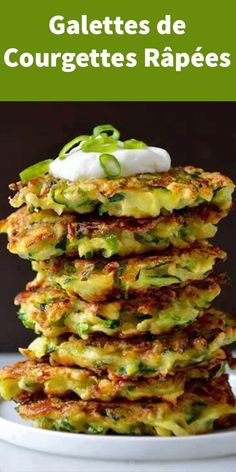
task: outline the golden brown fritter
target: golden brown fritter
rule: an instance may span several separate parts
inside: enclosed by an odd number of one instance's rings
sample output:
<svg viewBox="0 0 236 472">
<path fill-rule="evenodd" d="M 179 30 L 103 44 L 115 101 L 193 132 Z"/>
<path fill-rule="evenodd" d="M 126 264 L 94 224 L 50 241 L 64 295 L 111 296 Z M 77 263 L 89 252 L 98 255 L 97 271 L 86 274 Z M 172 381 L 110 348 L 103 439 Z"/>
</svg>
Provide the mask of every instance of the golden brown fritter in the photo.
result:
<svg viewBox="0 0 236 472">
<path fill-rule="evenodd" d="M 109 379 L 105 376 L 98 376 L 88 370 L 84 369 L 60 366 L 54 366 L 44 363 L 39 363 L 32 361 L 19 362 L 10 366 L 0 369 L 0 394 L 4 399 L 9 400 L 9 399 L 20 402 L 30 399 L 35 399 L 42 395 L 58 397 L 78 397 L 83 400 L 89 400 L 110 401 L 115 398 L 125 398 L 131 401 L 135 401 L 144 398 L 158 398 L 174 403 L 184 392 L 186 385 L 194 379 L 206 379 L 213 378 L 223 373 L 224 369 L 224 363 L 219 361 L 210 363 L 207 369 L 199 367 L 189 369 L 184 372 L 179 372 L 174 376 L 160 377 L 145 379 L 139 379 L 139 382 L 120 378 Z"/>
<path fill-rule="evenodd" d="M 34 329 L 37 334 L 43 334 L 47 337 L 56 337 L 66 333 L 73 333 L 86 340 L 91 333 L 103 333 L 109 336 L 128 337 L 149 333 L 156 335 L 169 331 L 177 326 L 184 326 L 191 323 L 206 310 L 221 291 L 220 285 L 225 282 L 225 276 L 223 274 L 209 276 L 204 280 L 192 283 L 184 287 L 166 287 L 149 296 L 125 300 L 121 299 L 105 303 L 88 303 L 73 295 L 69 296 L 61 289 L 43 283 L 35 288 L 27 289 L 16 297 L 15 302 L 20 308 L 18 314 L 25 327 Z"/>
<path fill-rule="evenodd" d="M 191 435 L 209 432 L 216 428 L 221 428 L 234 425 L 236 409 L 235 401 L 228 383 L 227 376 L 223 375 L 210 382 L 200 380 L 192 381 L 183 396 L 174 404 L 167 402 L 142 401 L 132 402 L 125 401 L 105 403 L 64 400 L 56 398 L 47 398 L 34 402 L 27 402 L 18 407 L 18 411 L 23 419 L 31 420 L 35 426 L 50 430 L 65 431 L 74 433 L 105 434 L 112 432 L 119 434 L 168 436 L 176 436 Z"/>
<path fill-rule="evenodd" d="M 29 181 L 26 185 L 21 182 L 10 185 L 11 189 L 17 192 L 10 202 L 12 206 L 17 208 L 25 204 L 30 208 L 52 209 L 59 214 L 67 211 L 83 214 L 97 211 L 101 215 L 105 214 L 118 217 L 124 216 L 138 218 L 155 217 L 162 213 L 171 212 L 187 207 L 194 207 L 204 203 L 210 203 L 223 210 L 230 208 L 234 186 L 233 181 L 217 172 L 210 173 L 190 166 L 172 168 L 169 172 L 154 174 L 141 174 L 131 177 L 112 179 L 92 179 L 83 181 L 73 182 L 61 179 L 56 179 L 49 175 L 42 176 Z"/>
<path fill-rule="evenodd" d="M 75 214 L 64 214 L 59 216 L 51 210 L 44 210 L 31 212 L 25 207 L 18 210 L 0 223 L 0 232 L 6 232 L 8 236 L 8 247 L 9 251 L 23 258 L 34 260 L 44 260 L 64 254 L 70 257 L 77 256 L 88 259 L 100 254 L 104 257 L 109 258 L 115 255 L 126 256 L 165 249 L 170 246 L 185 248 L 198 241 L 211 238 L 216 234 L 218 222 L 228 214 L 227 210 L 220 210 L 213 207 L 201 205 L 194 209 L 168 215 L 164 215 L 151 219 L 112 218 L 106 217 L 99 218 L 89 217 L 85 220 Z"/>
<path fill-rule="evenodd" d="M 210 308 L 205 314 L 192 324 L 180 330 L 178 329 L 172 333 L 155 337 L 149 336 L 136 337 L 122 340 L 105 336 L 95 336 L 85 340 L 79 338 L 74 335 L 52 339 L 48 339 L 43 336 L 37 338 L 29 345 L 28 349 L 20 349 L 21 353 L 31 359 L 42 361 L 48 359 L 52 365 L 78 366 L 89 369 L 97 373 L 108 373 L 109 377 L 117 377 L 129 378 L 165 376 L 185 368 L 197 365 L 201 365 L 215 359 L 224 360 L 226 355 L 222 348 L 236 341 L 236 320 L 230 315 Z"/>
<path fill-rule="evenodd" d="M 33 269 L 39 273 L 32 285 L 36 287 L 46 279 L 50 280 L 52 284 L 63 289 L 69 294 L 74 294 L 89 302 L 93 302 L 104 301 L 111 298 L 128 298 L 131 296 L 137 296 L 171 285 L 185 285 L 191 281 L 202 280 L 213 270 L 215 263 L 219 260 L 224 260 L 226 254 L 218 248 L 205 244 L 200 244 L 184 249 L 174 249 L 152 255 L 134 258 L 120 259 L 109 261 L 102 259 L 91 260 L 71 259 L 63 257 L 55 258 L 48 261 L 34 261 L 32 264 Z"/>
</svg>

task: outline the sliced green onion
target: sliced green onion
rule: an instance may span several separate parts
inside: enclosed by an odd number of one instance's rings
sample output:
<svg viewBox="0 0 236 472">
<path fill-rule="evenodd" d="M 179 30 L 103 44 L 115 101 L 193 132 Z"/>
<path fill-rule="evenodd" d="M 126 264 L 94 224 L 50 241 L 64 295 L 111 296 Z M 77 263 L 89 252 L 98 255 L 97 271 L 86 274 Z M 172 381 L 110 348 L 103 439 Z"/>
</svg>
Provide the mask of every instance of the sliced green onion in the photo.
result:
<svg viewBox="0 0 236 472">
<path fill-rule="evenodd" d="M 59 154 L 59 159 L 64 160 L 67 156 L 68 151 L 72 149 L 75 145 L 80 143 L 81 142 L 85 141 L 85 142 L 90 139 L 90 136 L 86 135 L 80 135 L 69 142 L 62 148 Z"/>
<path fill-rule="evenodd" d="M 110 154 L 101 154 L 99 157 L 99 161 L 101 166 L 103 169 L 105 174 L 108 178 L 113 179 L 120 177 L 121 173 L 121 166 L 119 162 L 116 158 L 116 157 Z M 112 170 L 115 168 L 115 171 Z"/>
<path fill-rule="evenodd" d="M 75 138 L 66 144 L 61 150 L 59 154 L 59 159 L 64 160 L 68 155 L 69 151 L 71 151 L 74 146 L 81 143 L 80 150 L 84 152 L 101 152 L 101 153 L 114 151 L 114 150 L 118 149 L 118 142 L 120 135 L 119 131 L 111 125 L 102 125 L 95 127 L 91 136 L 85 135 L 81 135 Z M 112 135 L 108 136 L 107 132 L 112 131 Z"/>
<path fill-rule="evenodd" d="M 22 183 L 26 183 L 30 180 L 44 174 L 49 171 L 49 166 L 53 161 L 52 159 L 48 159 L 37 163 L 23 170 L 19 175 L 22 182 Z"/>
<path fill-rule="evenodd" d="M 104 153 L 113 151 L 118 149 L 117 143 L 118 142 L 113 140 L 113 138 L 103 134 L 96 137 L 93 136 L 85 142 L 83 144 L 80 149 L 84 152 L 99 152 Z"/>
<path fill-rule="evenodd" d="M 104 124 L 106 125 L 100 125 L 94 128 L 93 131 L 93 135 L 96 137 L 100 135 L 105 132 L 110 131 L 112 131 L 113 132 L 111 136 L 114 140 L 119 140 L 120 134 L 120 133 L 116 128 L 109 124 Z"/>
<path fill-rule="evenodd" d="M 147 148 L 147 145 L 143 142 L 135 139 L 132 139 L 124 141 L 123 146 L 124 144 L 124 149 L 142 149 Z"/>
</svg>

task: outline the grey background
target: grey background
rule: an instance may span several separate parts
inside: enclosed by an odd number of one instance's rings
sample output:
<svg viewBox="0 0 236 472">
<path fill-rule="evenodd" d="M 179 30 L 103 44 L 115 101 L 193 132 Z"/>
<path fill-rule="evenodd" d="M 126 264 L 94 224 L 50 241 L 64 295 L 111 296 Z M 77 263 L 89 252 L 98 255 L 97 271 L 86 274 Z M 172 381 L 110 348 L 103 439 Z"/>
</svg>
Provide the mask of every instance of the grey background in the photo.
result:
<svg viewBox="0 0 236 472">
<path fill-rule="evenodd" d="M 1 124 L 0 129 L 1 157 L 0 174 L 1 205 L 0 210 L 1 219 L 11 212 L 8 202 L 8 184 L 17 180 L 19 172 L 30 164 L 46 158 L 54 158 L 63 145 L 78 134 L 88 134 L 96 124 L 111 123 L 120 129 L 124 139 L 132 137 L 141 139 L 152 145 L 162 146 L 170 152 L 173 165 L 191 165 L 199 166 L 211 171 L 218 170 L 236 180 L 236 151 L 235 103 L 141 103 L 98 103 L 48 103 L 2 103 L 0 105 Z M 35 335 L 31 332 L 23 328 L 17 318 L 13 300 L 15 295 L 24 288 L 25 283 L 34 277 L 29 264 L 6 251 L 6 239 L 3 234 L 0 239 L 1 244 L 0 261 L 1 292 L 0 303 L 1 322 L 0 327 L 0 351 L 14 351 L 19 346 L 25 346 Z M 221 223 L 215 242 L 228 252 L 229 258 L 222 268 L 229 272 L 232 280 L 231 285 L 225 288 L 217 303 L 218 307 L 231 311 L 236 309 L 235 285 L 235 265 L 236 261 L 235 240 L 236 233 L 234 209 L 226 220 Z"/>
</svg>

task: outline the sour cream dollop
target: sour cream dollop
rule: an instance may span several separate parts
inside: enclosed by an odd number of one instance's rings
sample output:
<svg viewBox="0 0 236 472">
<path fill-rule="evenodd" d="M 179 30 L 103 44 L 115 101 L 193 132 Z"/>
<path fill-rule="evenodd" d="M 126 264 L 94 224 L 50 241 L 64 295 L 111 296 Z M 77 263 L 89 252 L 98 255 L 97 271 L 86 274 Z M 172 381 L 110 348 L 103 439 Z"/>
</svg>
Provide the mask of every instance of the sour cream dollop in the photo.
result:
<svg viewBox="0 0 236 472">
<path fill-rule="evenodd" d="M 110 152 L 119 162 L 121 166 L 121 177 L 126 177 L 135 175 L 141 173 L 147 173 L 168 172 L 171 166 L 171 158 L 167 151 L 161 148 L 153 147 L 152 146 L 142 149 L 120 149 Z M 66 158 L 62 160 L 58 158 L 53 161 L 50 165 L 49 172 L 56 178 L 66 179 L 73 182 L 80 180 L 83 180 L 97 178 L 106 178 L 105 173 L 99 161 L 100 152 L 84 152 L 77 148 L 76 148 L 68 154 Z"/>
</svg>

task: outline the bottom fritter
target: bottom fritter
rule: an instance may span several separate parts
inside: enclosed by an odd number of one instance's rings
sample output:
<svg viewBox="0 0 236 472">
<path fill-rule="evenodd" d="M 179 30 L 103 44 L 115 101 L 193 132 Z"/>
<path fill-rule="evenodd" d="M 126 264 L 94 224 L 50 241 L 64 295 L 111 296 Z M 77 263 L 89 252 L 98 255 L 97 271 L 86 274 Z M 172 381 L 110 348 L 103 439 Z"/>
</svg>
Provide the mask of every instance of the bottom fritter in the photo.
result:
<svg viewBox="0 0 236 472">
<path fill-rule="evenodd" d="M 213 361 L 205 368 L 197 367 L 189 369 L 183 372 L 179 372 L 172 376 L 143 379 L 139 379 L 139 381 L 116 378 L 110 379 L 106 376 L 97 375 L 86 369 L 58 366 L 54 366 L 44 363 L 38 363 L 31 361 L 26 362 L 22 362 L 0 369 L 0 395 L 7 400 L 13 400 L 19 402 L 45 395 L 49 397 L 72 397 L 84 400 L 91 400 L 108 401 L 118 398 L 128 399 L 132 401 L 139 400 L 143 398 L 151 398 L 160 399 L 175 403 L 188 387 L 189 382 L 197 378 L 208 380 L 222 374 L 224 370 L 224 362 Z"/>
<path fill-rule="evenodd" d="M 55 431 L 64 431 L 76 433 L 103 434 L 110 433 L 140 435 L 173 436 L 193 435 L 210 432 L 216 428 L 222 428 L 232 426 L 235 422 L 236 408 L 235 401 L 225 374 L 209 382 L 196 380 L 191 382 L 188 389 L 175 405 L 164 401 L 160 402 L 153 401 L 137 402 L 124 401 L 108 403 L 102 403 L 91 401 L 62 400 L 58 398 L 46 398 L 32 402 L 26 402 L 17 408 L 21 418 L 33 421 L 34 426 Z"/>
</svg>

